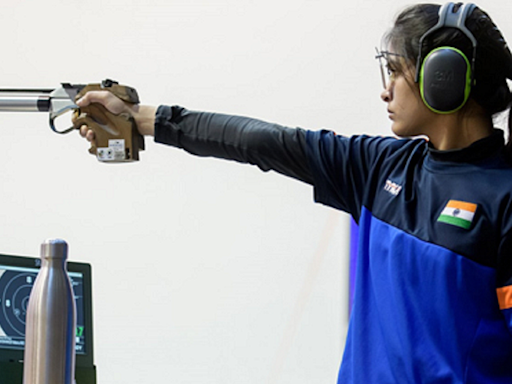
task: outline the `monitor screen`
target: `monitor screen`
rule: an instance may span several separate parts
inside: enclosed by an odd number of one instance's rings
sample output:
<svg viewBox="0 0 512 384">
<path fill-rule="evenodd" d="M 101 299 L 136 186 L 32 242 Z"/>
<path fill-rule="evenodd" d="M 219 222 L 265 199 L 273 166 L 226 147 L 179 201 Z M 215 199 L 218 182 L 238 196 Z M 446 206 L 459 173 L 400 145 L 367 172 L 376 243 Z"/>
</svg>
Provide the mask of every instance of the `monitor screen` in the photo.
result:
<svg viewBox="0 0 512 384">
<path fill-rule="evenodd" d="M 6 356 L 12 356 L 11 361 L 22 359 L 25 342 L 25 326 L 29 297 L 40 267 L 40 259 L 0 255 L 0 360 Z M 90 273 L 90 264 L 68 262 L 68 272 L 74 293 L 77 311 L 76 346 L 77 365 L 79 365 L 82 359 L 92 363 L 92 327 Z"/>
<path fill-rule="evenodd" d="M 25 325 L 29 296 L 37 275 L 39 269 L 2 265 L 0 263 L 0 347 L 24 350 L 25 338 Z M 68 272 L 72 285 L 74 293 L 76 305 L 77 322 L 76 337 L 76 354 L 85 354 L 85 343 L 84 332 L 85 332 L 83 300 L 83 274 L 76 272 Z"/>
</svg>

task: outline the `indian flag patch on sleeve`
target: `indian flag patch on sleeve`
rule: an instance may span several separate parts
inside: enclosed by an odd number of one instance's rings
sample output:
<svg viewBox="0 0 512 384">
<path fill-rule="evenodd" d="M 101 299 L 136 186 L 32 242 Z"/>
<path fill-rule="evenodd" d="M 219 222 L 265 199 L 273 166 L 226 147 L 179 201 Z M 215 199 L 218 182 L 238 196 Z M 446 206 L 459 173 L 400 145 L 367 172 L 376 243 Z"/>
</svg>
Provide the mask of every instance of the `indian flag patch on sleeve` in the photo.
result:
<svg viewBox="0 0 512 384">
<path fill-rule="evenodd" d="M 469 229 L 471 225 L 477 208 L 477 204 L 471 203 L 455 200 L 450 200 L 446 206 L 443 210 L 437 221 L 449 224 L 460 227 L 465 229 Z"/>
</svg>

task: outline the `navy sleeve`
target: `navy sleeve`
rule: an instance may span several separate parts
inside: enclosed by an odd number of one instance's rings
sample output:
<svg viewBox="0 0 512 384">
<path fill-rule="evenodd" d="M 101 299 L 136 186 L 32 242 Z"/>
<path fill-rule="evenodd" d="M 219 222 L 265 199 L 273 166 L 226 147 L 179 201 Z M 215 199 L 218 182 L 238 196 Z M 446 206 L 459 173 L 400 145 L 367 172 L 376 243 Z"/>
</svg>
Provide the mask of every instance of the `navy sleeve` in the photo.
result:
<svg viewBox="0 0 512 384">
<path fill-rule="evenodd" d="M 200 156 L 208 156 L 233 160 L 258 166 L 263 171 L 273 170 L 282 174 L 298 179 L 312 185 L 311 171 L 305 153 L 305 130 L 298 128 L 289 128 L 246 117 L 227 115 L 214 113 L 190 111 L 178 106 L 161 106 L 157 109 L 155 124 L 155 141 L 181 148 L 190 153 Z"/>
<path fill-rule="evenodd" d="M 377 177 L 372 177 L 373 173 L 378 172 L 379 165 L 387 155 L 393 152 L 393 148 L 401 145 L 399 140 L 389 137 L 378 137 L 360 136 L 346 137 L 337 135 L 333 132 L 324 130 L 314 132 L 309 130 L 306 135 L 307 149 L 307 154 L 314 179 L 315 195 L 315 201 L 350 213 L 358 222 L 365 195 L 376 188 L 371 183 L 376 183 Z"/>
</svg>

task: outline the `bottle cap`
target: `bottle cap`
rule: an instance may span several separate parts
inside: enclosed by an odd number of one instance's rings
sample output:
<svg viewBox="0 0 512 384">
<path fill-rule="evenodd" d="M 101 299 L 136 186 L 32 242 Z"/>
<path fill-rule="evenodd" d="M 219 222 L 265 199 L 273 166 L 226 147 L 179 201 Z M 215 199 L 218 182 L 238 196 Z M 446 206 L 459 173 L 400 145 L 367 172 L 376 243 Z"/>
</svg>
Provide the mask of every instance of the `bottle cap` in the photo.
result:
<svg viewBox="0 0 512 384">
<path fill-rule="evenodd" d="M 54 258 L 67 259 L 68 247 L 67 243 L 61 239 L 48 239 L 41 244 L 41 258 Z"/>
</svg>

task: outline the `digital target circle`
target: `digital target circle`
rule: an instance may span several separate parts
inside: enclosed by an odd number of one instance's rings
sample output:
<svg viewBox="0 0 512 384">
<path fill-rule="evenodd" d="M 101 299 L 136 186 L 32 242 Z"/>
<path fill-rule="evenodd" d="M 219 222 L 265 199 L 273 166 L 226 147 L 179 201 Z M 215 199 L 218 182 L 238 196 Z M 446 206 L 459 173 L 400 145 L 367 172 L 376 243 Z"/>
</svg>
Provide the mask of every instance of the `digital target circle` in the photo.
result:
<svg viewBox="0 0 512 384">
<path fill-rule="evenodd" d="M 0 317 L 0 326 L 4 331 L 7 336 L 14 337 L 23 337 L 25 334 L 25 323 L 29 297 L 38 272 L 25 272 L 21 273 L 7 270 L 0 277 L 0 311 L 2 315 Z"/>
</svg>

